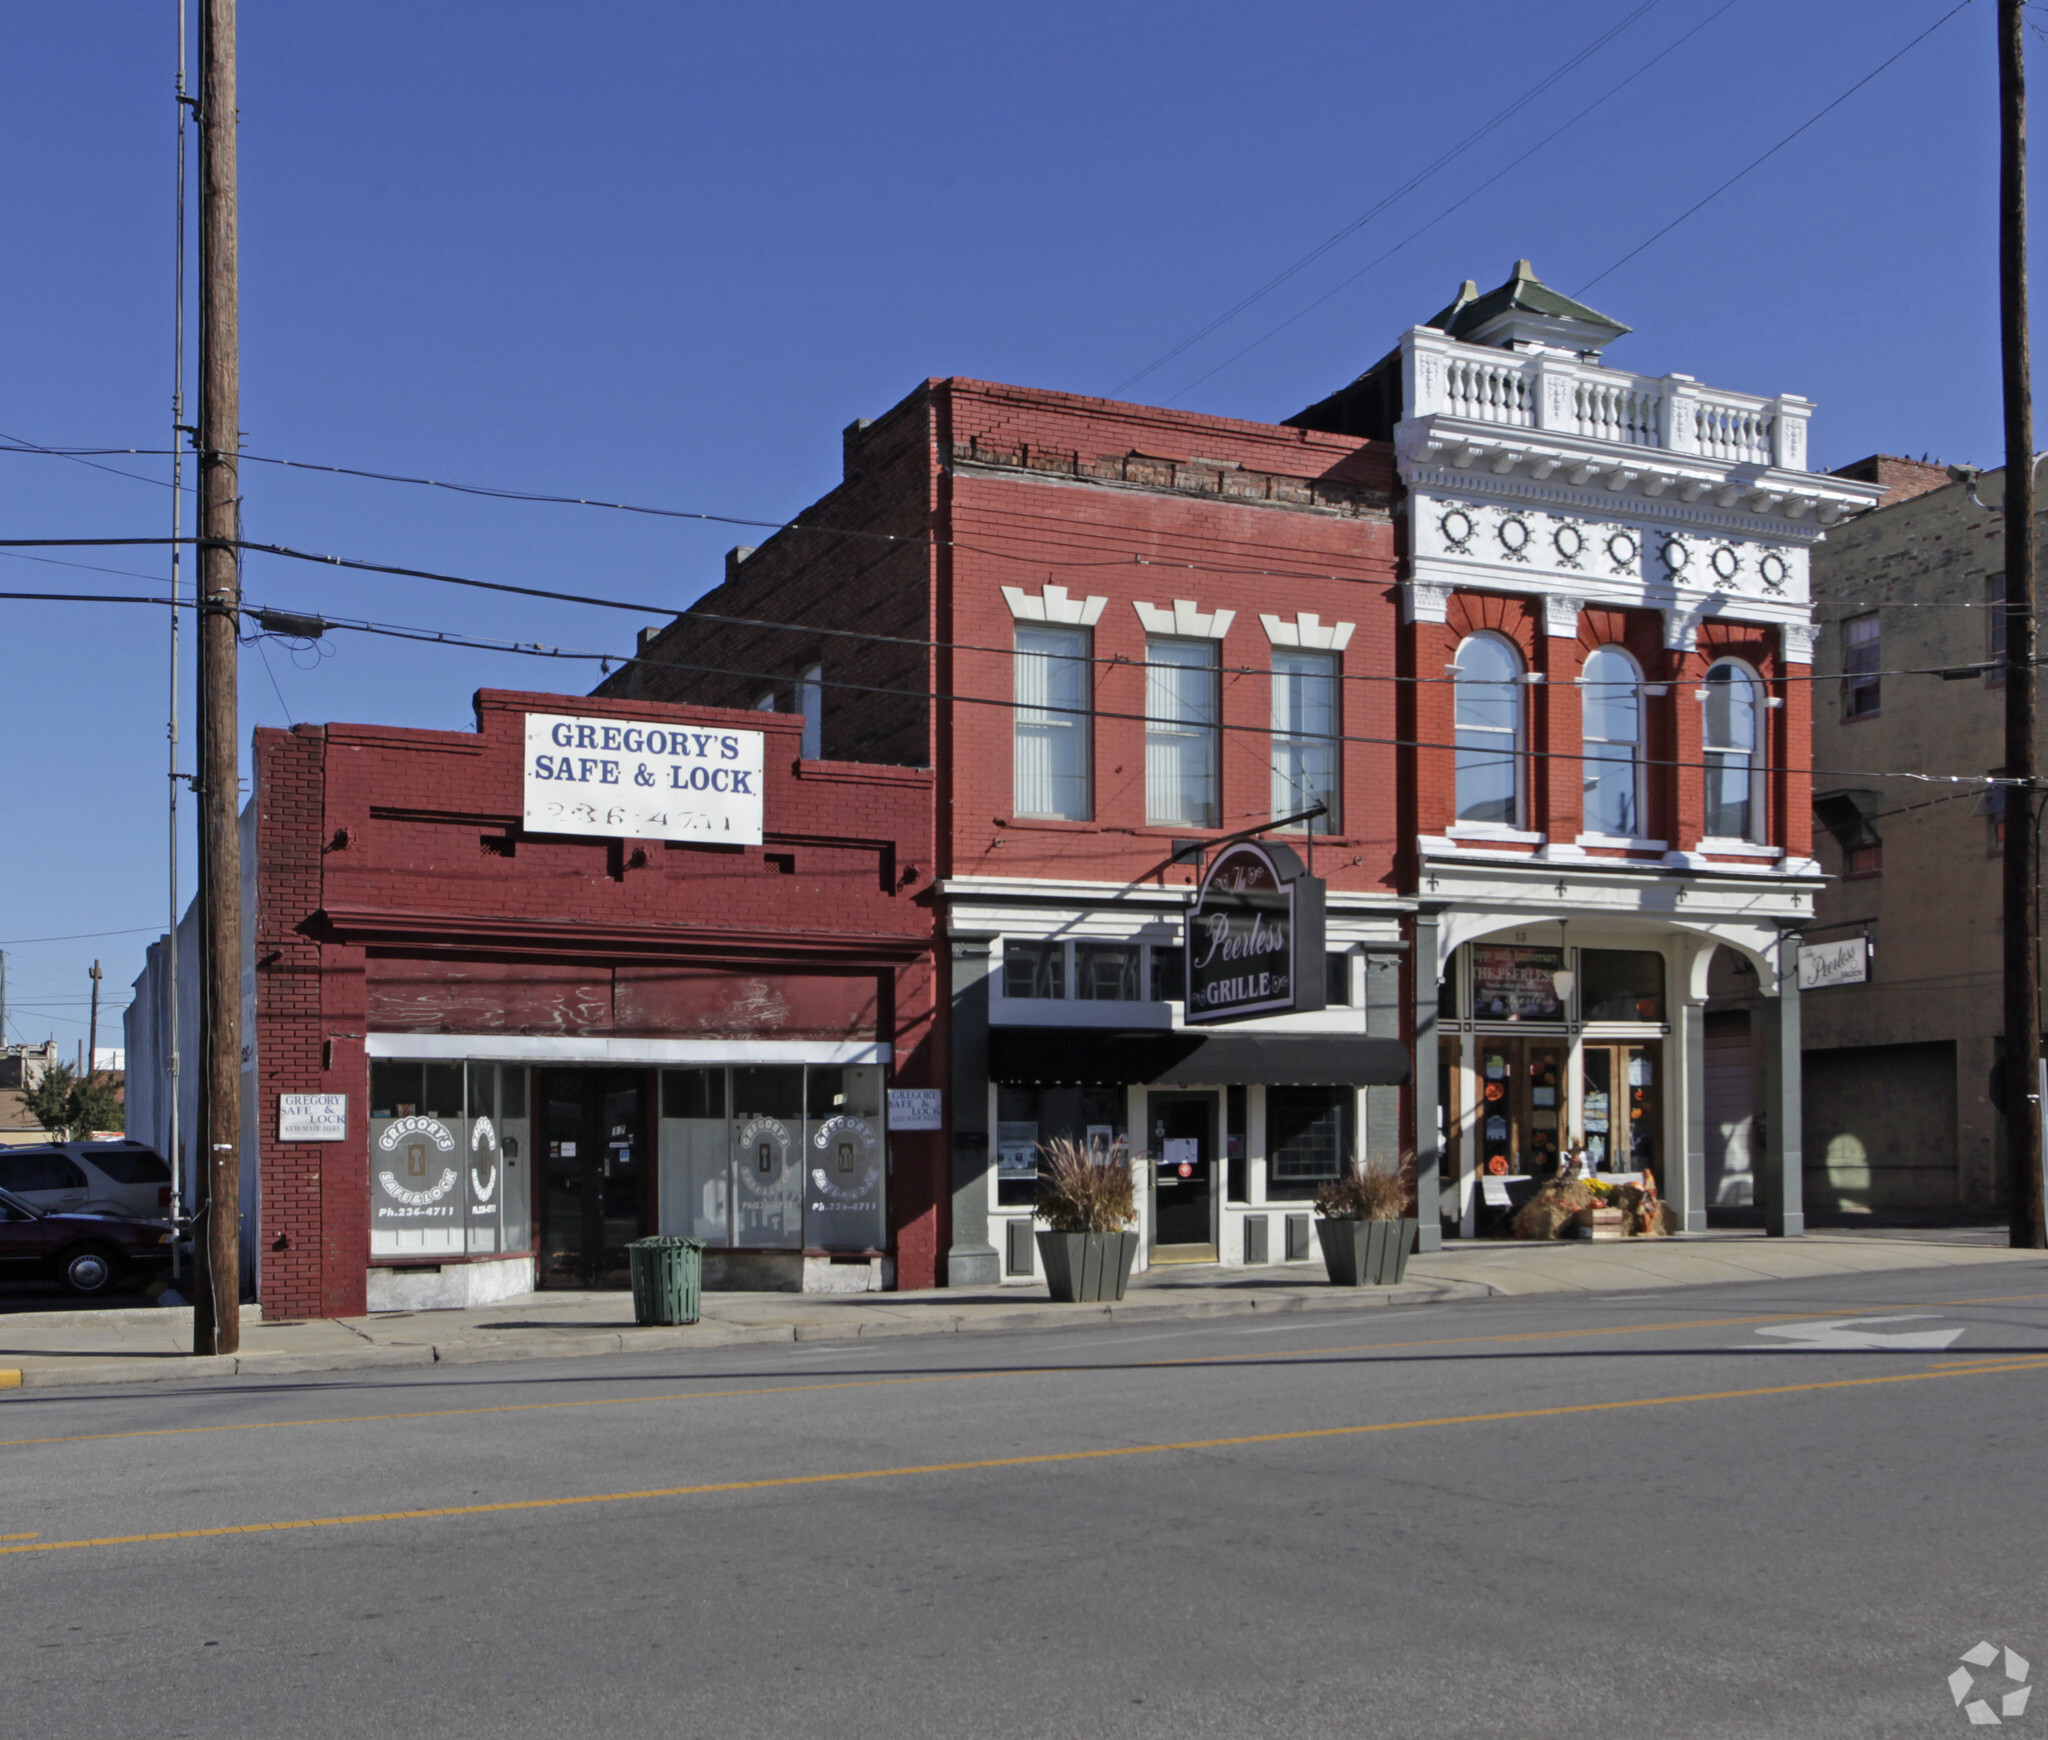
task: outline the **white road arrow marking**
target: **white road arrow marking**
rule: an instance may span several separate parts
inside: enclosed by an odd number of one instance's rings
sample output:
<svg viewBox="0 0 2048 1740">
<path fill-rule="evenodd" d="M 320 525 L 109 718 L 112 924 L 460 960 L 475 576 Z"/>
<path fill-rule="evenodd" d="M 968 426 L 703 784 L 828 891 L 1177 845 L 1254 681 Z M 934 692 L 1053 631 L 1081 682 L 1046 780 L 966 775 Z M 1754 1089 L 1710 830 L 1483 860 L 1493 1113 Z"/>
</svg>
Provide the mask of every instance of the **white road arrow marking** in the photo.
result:
<svg viewBox="0 0 2048 1740">
<path fill-rule="evenodd" d="M 1919 1351 L 1946 1349 L 1964 1333 L 1964 1327 L 1887 1333 L 1878 1331 L 1879 1325 L 1930 1320 L 1930 1314 L 1906 1314 L 1887 1317 L 1819 1321 L 1758 1328 L 1757 1334 L 1792 1341 L 1817 1349 L 1837 1349 Z"/>
</svg>

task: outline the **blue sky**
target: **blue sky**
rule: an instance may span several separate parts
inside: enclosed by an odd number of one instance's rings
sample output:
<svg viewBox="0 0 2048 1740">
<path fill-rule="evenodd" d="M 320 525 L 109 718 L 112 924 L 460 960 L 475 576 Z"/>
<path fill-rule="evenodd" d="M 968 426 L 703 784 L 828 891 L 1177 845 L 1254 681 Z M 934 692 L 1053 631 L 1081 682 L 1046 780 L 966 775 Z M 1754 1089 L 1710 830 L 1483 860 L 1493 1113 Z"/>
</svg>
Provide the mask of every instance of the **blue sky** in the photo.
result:
<svg viewBox="0 0 2048 1740">
<path fill-rule="evenodd" d="M 632 3 L 245 5 L 241 23 L 243 414 L 247 447 L 258 454 L 779 520 L 836 481 L 840 428 L 940 374 L 1107 394 L 1402 186 L 1618 24 L 1619 33 L 1421 185 L 1124 396 L 1278 420 L 1359 372 L 1471 276 L 1490 286 L 1525 254 L 1554 286 L 1575 292 L 1945 14 L 1949 0 L 1582 0 L 1570 5 L 1186 1 L 1175 7 Z M 1997 461 L 1994 9 L 1979 0 L 1699 215 L 1600 281 L 1586 299 L 1637 329 L 1608 353 L 1614 365 L 1817 399 L 1814 460 L 1832 466 L 1875 450 Z M 0 14 L 0 62 L 9 68 L 0 434 L 40 443 L 164 447 L 170 396 L 175 0 L 78 0 Z M 26 940 L 163 923 L 166 639 L 160 610 L 0 602 L 0 706 L 14 779 L 0 850 L 0 936 L 10 963 L 9 1039 L 81 1038 L 89 961 L 103 959 L 117 1012 L 148 936 Z M 296 547 L 682 606 L 708 586 L 743 529 L 504 502 L 250 466 L 244 473 L 247 535 Z M 244 650 L 243 725 L 337 719 L 464 728 L 477 686 L 588 688 L 593 669 L 335 634 L 323 656 Z M 245 574 L 252 601 L 584 649 L 626 648 L 643 618 L 254 559 Z M 161 536 L 169 516 L 164 460 L 109 460 L 143 482 L 53 458 L 0 456 L 0 536 Z M 146 580 L 7 559 L 4 589 L 150 591 L 166 567 L 154 551 L 58 554 Z M 1660 54 L 1665 57 L 1516 167 L 1513 161 Z"/>
</svg>

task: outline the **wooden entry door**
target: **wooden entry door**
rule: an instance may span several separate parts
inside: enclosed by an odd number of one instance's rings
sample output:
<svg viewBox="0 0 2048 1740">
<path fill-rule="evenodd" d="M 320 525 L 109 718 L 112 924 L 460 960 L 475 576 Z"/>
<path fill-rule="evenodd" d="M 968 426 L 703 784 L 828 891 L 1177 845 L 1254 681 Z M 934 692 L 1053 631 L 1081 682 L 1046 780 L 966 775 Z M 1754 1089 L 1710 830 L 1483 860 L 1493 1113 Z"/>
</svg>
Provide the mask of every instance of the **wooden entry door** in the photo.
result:
<svg viewBox="0 0 2048 1740">
<path fill-rule="evenodd" d="M 1153 1183 L 1153 1245 L 1156 1250 L 1214 1253 L 1216 1245 L 1217 1097 L 1214 1093 L 1149 1094 Z"/>
</svg>

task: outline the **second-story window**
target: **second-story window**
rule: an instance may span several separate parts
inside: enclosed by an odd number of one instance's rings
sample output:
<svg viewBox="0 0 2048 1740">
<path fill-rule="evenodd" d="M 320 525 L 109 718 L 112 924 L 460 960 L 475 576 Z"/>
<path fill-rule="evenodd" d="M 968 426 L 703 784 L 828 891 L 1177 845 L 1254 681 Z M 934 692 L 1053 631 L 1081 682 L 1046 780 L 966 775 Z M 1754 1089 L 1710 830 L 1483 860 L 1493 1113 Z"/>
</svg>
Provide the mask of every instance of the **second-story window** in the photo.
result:
<svg viewBox="0 0 2048 1740">
<path fill-rule="evenodd" d="M 1630 656 L 1618 647 L 1603 646 L 1588 656 L 1581 678 L 1582 708 L 1584 826 L 1589 832 L 1632 838 L 1643 832 L 1640 806 L 1642 718 L 1639 672 Z"/>
<path fill-rule="evenodd" d="M 1336 833 L 1339 821 L 1338 741 L 1339 723 L 1337 656 L 1333 653 L 1275 649 L 1272 659 L 1272 811 L 1275 817 L 1297 814 L 1321 802 L 1327 811 L 1307 824 L 1316 834 Z"/>
<path fill-rule="evenodd" d="M 1014 807 L 1019 816 L 1085 821 L 1091 814 L 1089 674 L 1090 635 L 1083 629 L 1020 626 L 1016 632 L 1014 742 Z"/>
<path fill-rule="evenodd" d="M 1744 665 L 1724 659 L 1709 669 L 1704 690 L 1704 750 L 1706 785 L 1705 833 L 1710 837 L 1732 840 L 1761 841 L 1763 814 L 1759 749 L 1760 684 Z"/>
<path fill-rule="evenodd" d="M 1458 649 L 1455 671 L 1456 805 L 1458 821 L 1516 827 L 1521 825 L 1520 753 L 1522 726 L 1521 661 L 1513 647 L 1497 635 L 1483 634 L 1467 638 Z"/>
<path fill-rule="evenodd" d="M 1881 696 L 1881 619 L 1879 613 L 1872 612 L 1843 620 L 1841 626 L 1843 661 L 1842 698 L 1842 718 L 1851 720 L 1874 716 L 1879 712 Z"/>
<path fill-rule="evenodd" d="M 1152 825 L 1210 829 L 1220 826 L 1218 665 L 1215 642 L 1157 638 L 1147 641 L 1146 766 L 1147 822 Z"/>
<path fill-rule="evenodd" d="M 805 668 L 800 674 L 796 685 L 797 709 L 803 720 L 800 751 L 802 758 L 810 760 L 820 759 L 822 754 L 822 666 L 814 664 Z"/>
</svg>

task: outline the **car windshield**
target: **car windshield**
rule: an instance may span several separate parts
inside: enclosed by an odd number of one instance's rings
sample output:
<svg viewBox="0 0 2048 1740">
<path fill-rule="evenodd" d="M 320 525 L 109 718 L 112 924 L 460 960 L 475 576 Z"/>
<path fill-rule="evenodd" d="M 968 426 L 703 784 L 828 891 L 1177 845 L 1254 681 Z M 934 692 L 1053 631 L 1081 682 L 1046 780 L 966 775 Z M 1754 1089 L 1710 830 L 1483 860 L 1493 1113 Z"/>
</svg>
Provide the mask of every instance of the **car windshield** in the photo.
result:
<svg viewBox="0 0 2048 1740">
<path fill-rule="evenodd" d="M 39 1211 L 4 1189 L 0 1189 L 0 1205 L 4 1205 L 8 1213 L 8 1218 L 19 1219 L 34 1219 L 41 1218 Z"/>
</svg>

